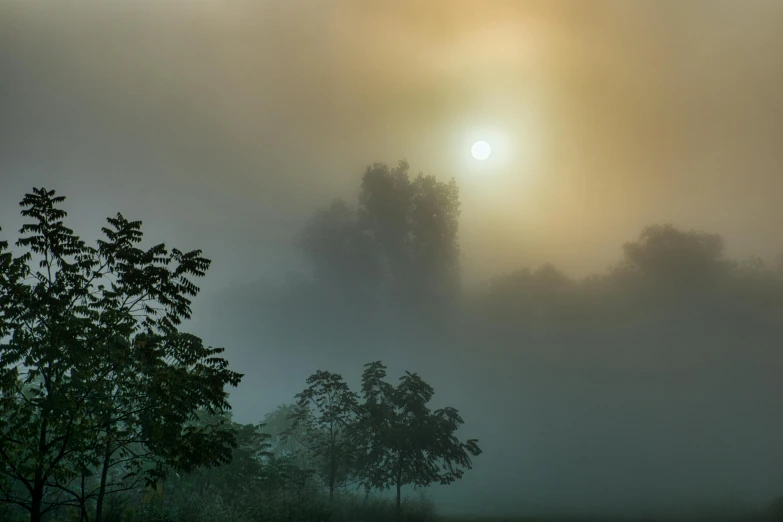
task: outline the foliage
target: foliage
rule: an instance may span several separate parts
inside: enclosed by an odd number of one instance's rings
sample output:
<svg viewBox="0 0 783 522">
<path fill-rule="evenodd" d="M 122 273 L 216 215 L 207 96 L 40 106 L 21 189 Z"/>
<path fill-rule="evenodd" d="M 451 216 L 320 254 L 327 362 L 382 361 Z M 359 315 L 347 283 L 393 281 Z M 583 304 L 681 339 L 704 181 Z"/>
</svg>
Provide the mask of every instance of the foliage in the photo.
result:
<svg viewBox="0 0 783 522">
<path fill-rule="evenodd" d="M 666 282 L 678 285 L 689 284 L 697 284 L 716 276 L 726 265 L 722 258 L 724 246 L 723 240 L 719 235 L 693 231 L 681 231 L 670 224 L 646 226 L 640 234 L 638 241 L 625 243 L 623 249 L 627 266 L 655 279 L 656 283 Z"/>
<path fill-rule="evenodd" d="M 121 214 L 109 219 L 96 248 L 89 246 L 63 223 L 67 213 L 58 206 L 66 199 L 50 191 L 36 188 L 21 201 L 22 215 L 32 221 L 22 227 L 16 246 L 27 251 L 17 257 L 9 251 L 7 241 L 0 244 L 0 473 L 3 499 L 28 510 L 32 522 L 65 504 L 80 508 L 83 516 L 89 499 L 96 499 L 96 520 L 100 520 L 104 495 L 133 486 L 135 480 L 153 482 L 166 474 L 167 468 L 186 469 L 227 461 L 234 436 L 217 424 L 197 428 L 190 422 L 199 408 L 215 414 L 229 409 L 224 385 L 237 385 L 242 376 L 229 370 L 219 348 L 205 348 L 198 337 L 177 330 L 182 321 L 191 317 L 190 300 L 200 290 L 190 279 L 204 276 L 210 264 L 198 251 L 184 252 L 157 244 L 146 251 L 134 246 L 142 240 L 141 222 L 126 220 Z M 98 471 L 98 486 L 87 492 L 85 479 Z M 109 471 L 116 466 L 121 469 L 118 482 L 111 482 Z"/>
<path fill-rule="evenodd" d="M 455 433 L 463 422 L 456 409 L 447 407 L 431 411 L 427 405 L 434 395 L 434 390 L 415 373 L 406 372 L 396 387 L 384 381 L 387 369 L 380 361 L 366 364 L 362 380 L 362 390 L 365 401 L 360 410 L 360 417 L 356 430 L 361 463 L 360 476 L 365 487 L 383 489 L 396 487 L 398 508 L 400 504 L 402 486 L 409 485 L 425 487 L 433 483 L 448 484 L 462 477 L 464 469 L 471 469 L 471 456 L 477 456 L 482 452 L 474 438 L 461 443 Z"/>
<path fill-rule="evenodd" d="M 291 435 L 301 429 L 304 433 L 304 441 L 311 455 L 319 459 L 323 477 L 328 487 L 330 499 L 334 494 L 335 488 L 345 483 L 350 477 L 352 463 L 351 459 L 353 452 L 352 441 L 348 435 L 355 418 L 358 406 L 356 395 L 348 386 L 339 374 L 318 370 L 305 381 L 310 386 L 296 395 L 296 407 L 290 417 L 292 422 L 291 429 L 287 434 Z"/>
<path fill-rule="evenodd" d="M 305 423 L 294 423 L 298 407 L 294 404 L 285 404 L 279 406 L 273 411 L 265 415 L 264 420 L 260 425 L 260 430 L 268 436 L 268 442 L 271 452 L 279 463 L 283 458 L 290 464 L 301 470 L 311 471 L 317 467 L 310 453 L 308 427 Z"/>
<path fill-rule="evenodd" d="M 342 199 L 336 199 L 328 208 L 318 211 L 310 218 L 299 239 L 301 248 L 306 258 L 313 265 L 317 279 L 342 286 L 344 290 L 363 288 L 377 284 L 380 267 L 376 245 L 357 220 L 356 211 L 348 206 Z"/>
<path fill-rule="evenodd" d="M 0 520 L 21 519 L 19 509 L 48 514 L 55 520 L 82 520 L 95 512 L 103 496 L 103 522 L 114 520 L 390 520 L 406 513 L 400 487 L 457 481 L 480 451 L 476 441 L 456 438 L 463 421 L 453 408 L 430 409 L 434 390 L 415 373 L 406 373 L 396 386 L 386 381 L 386 368 L 379 361 L 365 366 L 360 399 L 337 374 L 316 371 L 295 403 L 268 414 L 260 426 L 233 423 L 223 386 L 237 383 L 240 376 L 228 370 L 220 349 L 206 348 L 198 337 L 179 331 L 197 289 L 190 280 L 203 276 L 209 264 L 198 251 L 185 254 L 160 245 L 142 251 L 140 224 L 116 216 L 95 248 L 89 247 L 62 223 L 65 216 L 54 193 L 36 189 L 24 199 L 28 219 L 17 247 L 27 254 L 12 253 L 7 242 L 0 243 L 0 460 Z M 625 244 L 621 261 L 605 273 L 579 280 L 570 278 L 550 264 L 499 276 L 478 293 L 465 295 L 463 315 L 450 325 L 449 351 L 493 349 L 532 375 L 541 368 L 573 369 L 566 377 L 623 375 L 623 392 L 633 395 L 627 375 L 672 376 L 679 370 L 692 382 L 709 372 L 716 382 L 732 374 L 711 371 L 744 360 L 768 361 L 769 324 L 779 324 L 783 279 L 759 260 L 725 260 L 720 236 L 657 225 L 645 228 L 636 240 Z M 379 164 L 367 169 L 355 209 L 341 201 L 313 217 L 301 240 L 323 299 L 313 300 L 313 285 L 302 278 L 272 297 L 268 311 L 277 306 L 297 320 L 296 332 L 283 328 L 288 342 L 304 323 L 319 336 L 321 350 L 334 340 L 331 331 L 341 310 L 345 326 L 363 343 L 383 325 L 408 332 L 391 312 L 372 324 L 354 314 L 378 294 L 387 296 L 390 311 L 417 299 L 425 310 L 435 302 L 413 298 L 456 286 L 458 190 L 427 176 L 409 177 L 404 162 L 394 169 Z M 339 489 L 358 479 L 367 490 L 397 489 L 397 500 L 341 494 Z M 410 509 L 411 520 L 432 517 L 426 505 Z M 500 363 L 484 356 L 474 360 L 497 372 Z M 352 308 L 334 306 L 336 295 L 356 305 Z M 255 325 L 260 314 L 248 307 Z"/>
<path fill-rule="evenodd" d="M 225 501 L 219 494 L 213 493 L 207 496 L 199 495 L 171 495 L 160 505 L 146 504 L 127 518 L 126 522 L 312 522 L 433 522 L 438 519 L 435 515 L 432 503 L 425 499 L 405 499 L 401 506 L 400 515 L 397 515 L 395 503 L 390 499 L 381 497 L 346 494 L 338 494 L 330 502 L 325 492 L 309 491 L 305 497 L 273 495 L 263 489 L 249 495 L 249 507 L 241 507 Z"/>
<path fill-rule="evenodd" d="M 302 249 L 319 279 L 336 282 L 346 289 L 358 284 L 364 288 L 383 289 L 396 304 L 401 299 L 410 306 L 424 299 L 437 298 L 441 300 L 451 297 L 459 282 L 459 254 L 458 237 L 459 191 L 455 181 L 441 182 L 434 177 L 420 174 L 411 180 L 407 161 L 400 161 L 395 169 L 378 162 L 367 168 L 362 178 L 357 209 L 353 209 L 341 200 L 336 200 L 326 209 L 315 214 L 303 231 L 301 238 Z"/>
</svg>

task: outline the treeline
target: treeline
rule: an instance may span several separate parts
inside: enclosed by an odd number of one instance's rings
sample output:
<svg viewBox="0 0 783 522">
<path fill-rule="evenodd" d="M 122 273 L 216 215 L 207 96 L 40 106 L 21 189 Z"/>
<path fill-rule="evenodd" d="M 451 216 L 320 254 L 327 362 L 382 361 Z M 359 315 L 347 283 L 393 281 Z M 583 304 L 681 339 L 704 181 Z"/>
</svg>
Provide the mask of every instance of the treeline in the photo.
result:
<svg viewBox="0 0 783 522">
<path fill-rule="evenodd" d="M 718 234 L 680 229 L 668 223 L 646 226 L 636 239 L 622 245 L 622 255 L 608 271 L 574 280 L 551 263 L 538 267 L 523 267 L 476 285 L 464 286 L 459 267 L 458 218 L 460 214 L 459 192 L 454 179 L 447 183 L 425 175 L 410 176 L 408 163 L 402 162 L 394 169 L 378 163 L 369 167 L 362 176 L 357 201 L 352 204 L 339 198 L 313 214 L 298 239 L 300 251 L 311 270 L 290 276 L 284 281 L 259 282 L 225 294 L 226 303 L 216 302 L 213 327 L 245 325 L 250 330 L 260 316 L 270 340 L 287 346 L 310 345 L 317 339 L 338 351 L 364 344 L 372 331 L 372 338 L 436 344 L 439 338 L 454 348 L 453 340 L 465 339 L 465 328 L 471 326 L 478 337 L 488 332 L 524 335 L 548 326 L 570 330 L 600 323 L 617 327 L 628 314 L 668 313 L 689 302 L 691 311 L 698 310 L 697 301 L 713 310 L 723 305 L 726 313 L 732 308 L 778 313 L 774 307 L 783 293 L 783 261 L 770 267 L 756 257 L 732 261 L 724 256 L 724 241 Z"/>
<path fill-rule="evenodd" d="M 663 225 L 647 226 L 636 240 L 624 244 L 622 258 L 607 272 L 575 281 L 551 265 L 500 275 L 479 288 L 464 287 L 460 278 L 458 232 L 459 196 L 456 184 L 421 175 L 410 177 L 405 162 L 392 169 L 378 163 L 366 169 L 355 205 L 338 200 L 315 214 L 300 235 L 299 245 L 312 270 L 276 285 L 254 286 L 207 303 L 211 335 L 290 357 L 319 353 L 348 361 L 378 360 L 378 346 L 399 360 L 428 361 L 440 391 L 484 421 L 470 429 L 489 444 L 481 460 L 485 479 L 494 478 L 494 494 L 515 500 L 544 482 L 534 471 L 549 468 L 567 448 L 569 464 L 585 478 L 559 498 L 588 503 L 597 482 L 606 490 L 616 486 L 590 476 L 591 469 L 622 469 L 641 453 L 660 454 L 632 472 L 653 489 L 674 458 L 691 485 L 700 481 L 698 465 L 687 464 L 694 454 L 717 462 L 761 427 L 775 431 L 779 374 L 783 279 L 780 271 L 755 259 L 727 260 L 721 236 Z M 118 216 L 109 219 L 101 240 L 91 247 L 66 226 L 62 196 L 37 188 L 21 202 L 26 220 L 15 247 L 0 241 L 0 519 L 5 520 L 129 520 L 379 520 L 432 518 L 431 504 L 403 501 L 402 487 L 454 482 L 480 451 L 474 439 L 463 442 L 455 436 L 463 418 L 452 408 L 429 409 L 433 389 L 416 374 L 405 374 L 396 385 L 387 382 L 383 364 L 367 364 L 359 392 L 353 392 L 339 374 L 317 371 L 292 405 L 279 408 L 258 426 L 233 423 L 227 390 L 244 377 L 230 368 L 221 348 L 206 347 L 201 338 L 182 330 L 209 264 L 200 251 L 185 252 L 162 245 L 141 249 L 141 223 Z M 780 492 L 773 467 L 779 447 L 746 447 L 741 464 L 754 467 L 754 492 L 765 501 Z M 738 484 L 741 468 L 727 468 L 704 487 Z M 597 443 L 587 454 L 575 454 L 579 440 Z M 730 412 L 742 412 L 742 423 L 724 423 Z M 737 436 L 724 446 L 714 432 Z M 388 489 L 395 493 L 391 501 L 373 494 Z"/>
<path fill-rule="evenodd" d="M 224 506 L 231 520 L 431 520 L 435 512 L 425 499 L 403 502 L 401 489 L 406 486 L 422 488 L 434 483 L 448 484 L 460 478 L 471 465 L 471 457 L 481 453 L 476 440 L 459 441 L 455 433 L 463 422 L 456 409 L 448 407 L 431 410 L 428 405 L 435 391 L 416 374 L 406 373 L 396 386 L 385 380 L 386 368 L 381 362 L 366 364 L 359 394 L 351 390 L 339 374 L 319 370 L 307 379 L 307 387 L 295 397 L 295 403 L 277 408 L 258 425 L 234 425 L 238 438 L 232 461 L 216 469 L 204 469 L 186 476 L 168 479 L 165 484 L 167 499 L 158 503 L 160 511 L 176 513 L 186 520 L 197 520 L 204 507 Z M 389 489 L 394 492 L 393 501 L 371 494 Z"/>
<path fill-rule="evenodd" d="M 198 251 L 184 252 L 159 244 L 143 250 L 141 224 L 119 215 L 110 219 L 95 247 L 88 245 L 65 224 L 64 198 L 42 188 L 26 195 L 21 204 L 26 222 L 12 251 L 7 241 L 0 242 L 0 517 L 5 521 L 205 521 L 429 519 L 433 513 L 426 503 L 402 503 L 402 486 L 424 487 L 434 482 L 447 484 L 459 479 L 480 451 L 475 438 L 462 443 L 455 435 L 463 420 L 454 408 L 429 409 L 434 390 L 415 373 L 406 373 L 396 386 L 386 381 L 386 367 L 378 361 L 366 365 L 360 394 L 351 390 L 339 374 L 317 370 L 291 407 L 281 407 L 258 426 L 232 422 L 227 387 L 236 387 L 244 376 L 230 369 L 222 348 L 206 347 L 200 338 L 180 329 L 191 314 L 191 300 L 200 291 L 193 281 L 204 276 L 211 263 Z M 396 489 L 395 503 L 371 497 L 371 492 Z M 351 486 L 357 495 L 335 495 Z"/>
<path fill-rule="evenodd" d="M 723 239 L 716 233 L 682 229 L 670 224 L 650 225 L 618 248 L 618 261 L 603 272 L 575 279 L 553 265 L 523 267 L 479 284 L 464 284 L 459 277 L 457 219 L 460 201 L 455 185 L 423 176 L 410 176 L 405 163 L 395 168 L 374 164 L 364 172 L 356 201 L 335 201 L 313 215 L 300 237 L 301 252 L 310 269 L 282 281 L 261 282 L 224 293 L 205 306 L 212 321 L 204 328 L 217 335 L 232 335 L 240 355 L 251 361 L 276 357 L 263 346 L 283 348 L 292 356 L 317 359 L 325 354 L 343 360 L 416 361 L 417 370 L 435 376 L 437 388 L 459 404 L 467 418 L 481 418 L 476 434 L 491 445 L 457 497 L 440 496 L 461 504 L 467 491 L 511 511 L 524 504 L 526 490 L 541 503 L 593 510 L 622 506 L 623 511 L 676 508 L 693 498 L 716 499 L 738 496 L 754 506 L 767 502 L 781 491 L 779 469 L 769 463 L 783 458 L 783 445 L 757 444 L 760 434 L 783 434 L 783 423 L 777 421 L 783 330 L 783 267 L 754 258 L 732 259 L 727 256 Z M 568 481 L 547 471 L 555 466 L 570 473 Z M 679 469 L 680 488 L 667 478 L 672 468 Z M 518 462 L 525 473 L 508 472 L 507 462 Z M 393 267 L 409 267 L 399 277 Z"/>
</svg>

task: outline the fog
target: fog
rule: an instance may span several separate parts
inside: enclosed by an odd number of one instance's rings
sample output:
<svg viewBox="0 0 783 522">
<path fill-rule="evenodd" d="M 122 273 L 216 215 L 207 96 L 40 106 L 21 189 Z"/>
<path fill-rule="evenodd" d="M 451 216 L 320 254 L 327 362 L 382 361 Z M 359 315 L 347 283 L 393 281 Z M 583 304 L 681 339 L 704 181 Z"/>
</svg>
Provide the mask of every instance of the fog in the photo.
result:
<svg viewBox="0 0 783 522">
<path fill-rule="evenodd" d="M 248 0 L 27 2 L 11 0 L 0 4 L 0 222 L 5 232 L 20 227 L 17 202 L 35 185 L 65 194 L 73 228 L 96 237 L 105 218 L 118 212 L 144 222 L 146 241 L 200 249 L 214 262 L 197 300 L 192 330 L 211 344 L 226 347 L 230 362 L 246 376 L 231 397 L 236 421 L 250 423 L 292 398 L 316 368 L 340 372 L 355 386 L 365 363 L 381 358 L 395 375 L 416 370 L 436 389 L 436 401 L 455 406 L 465 418 L 464 434 L 478 437 L 484 451 L 462 481 L 430 491 L 443 512 L 639 515 L 762 506 L 783 492 L 781 309 L 780 277 L 783 143 L 783 3 L 768 1 L 448 1 Z M 364 171 L 375 161 L 393 165 L 407 159 L 412 177 L 419 172 L 459 185 L 460 288 L 439 320 L 392 300 L 376 310 L 345 289 L 355 281 L 324 276 L 296 243 L 314 213 L 338 197 L 356 206 Z M 663 265 L 646 265 L 622 249 L 649 224 L 720 234 L 726 247 L 696 264 L 665 240 Z M 486 139 L 494 146 L 491 160 L 479 164 L 468 154 L 475 139 Z M 756 256 L 763 264 L 738 266 Z"/>
</svg>

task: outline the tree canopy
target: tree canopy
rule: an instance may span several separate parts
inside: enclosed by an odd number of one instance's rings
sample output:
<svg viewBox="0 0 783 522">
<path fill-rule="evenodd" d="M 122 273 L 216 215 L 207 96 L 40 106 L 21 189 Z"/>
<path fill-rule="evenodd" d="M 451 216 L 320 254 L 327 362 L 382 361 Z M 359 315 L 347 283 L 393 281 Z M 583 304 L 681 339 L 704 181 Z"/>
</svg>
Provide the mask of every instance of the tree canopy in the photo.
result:
<svg viewBox="0 0 783 522">
<path fill-rule="evenodd" d="M 233 433 L 222 428 L 220 423 L 202 426 L 193 423 L 200 409 L 216 415 L 229 409 L 225 387 L 238 385 L 241 375 L 229 369 L 221 348 L 205 347 L 199 338 L 178 329 L 191 314 L 191 300 L 199 291 L 192 279 L 204 276 L 211 263 L 197 250 L 185 252 L 159 244 L 145 250 L 136 245 L 142 241 L 141 221 L 129 221 L 120 214 L 110 219 L 97 246 L 90 246 L 64 224 L 67 214 L 60 206 L 66 199 L 45 188 L 36 188 L 22 199 L 22 214 L 27 220 L 15 245 L 25 253 L 14 255 L 7 241 L 0 242 L 0 492 L 4 500 L 27 509 L 33 522 L 65 503 L 83 508 L 87 498 L 97 497 L 97 517 L 100 521 L 103 497 L 114 490 L 109 471 L 117 466 L 125 488 L 129 479 L 153 483 L 172 468 L 185 470 L 227 462 L 235 442 Z M 96 473 L 101 477 L 92 491 L 76 490 L 73 482 Z"/>
<path fill-rule="evenodd" d="M 358 406 L 356 394 L 351 391 L 341 375 L 320 370 L 307 378 L 308 387 L 296 395 L 296 407 L 289 417 L 292 422 L 290 430 L 285 433 L 290 437 L 299 432 L 311 455 L 320 460 L 320 466 L 331 499 L 336 488 L 350 477 L 353 451 L 352 442 L 348 434 L 355 419 Z"/>
<path fill-rule="evenodd" d="M 362 391 L 364 402 L 359 409 L 360 415 L 355 430 L 360 466 L 359 474 L 365 487 L 381 489 L 396 488 L 396 502 L 399 510 L 402 486 L 409 485 L 424 487 L 433 483 L 448 484 L 462 477 L 465 469 L 471 469 L 471 457 L 481 454 L 477 439 L 470 439 L 462 443 L 455 434 L 464 421 L 455 408 L 447 407 L 432 410 L 427 406 L 434 394 L 434 389 L 414 373 L 406 372 L 396 387 L 385 381 L 386 366 L 377 361 L 366 365 L 362 378 Z"/>
<path fill-rule="evenodd" d="M 419 174 L 411 180 L 408 162 L 402 161 L 393 169 L 380 162 L 369 166 L 362 177 L 357 205 L 354 209 L 342 200 L 336 200 L 327 208 L 316 213 L 308 223 L 301 236 L 301 247 L 317 278 L 341 283 L 347 287 L 354 285 L 384 290 L 388 295 L 409 305 L 426 298 L 451 297 L 459 282 L 459 252 L 458 237 L 459 191 L 455 180 L 443 182 L 430 175 Z"/>
</svg>

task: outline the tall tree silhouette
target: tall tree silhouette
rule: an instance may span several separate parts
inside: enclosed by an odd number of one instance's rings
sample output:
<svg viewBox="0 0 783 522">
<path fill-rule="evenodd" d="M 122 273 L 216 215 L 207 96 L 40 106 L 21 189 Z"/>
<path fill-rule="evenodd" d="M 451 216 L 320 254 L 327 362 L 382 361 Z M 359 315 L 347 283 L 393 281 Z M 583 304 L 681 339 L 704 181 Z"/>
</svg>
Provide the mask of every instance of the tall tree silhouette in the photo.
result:
<svg viewBox="0 0 783 522">
<path fill-rule="evenodd" d="M 379 259 L 377 247 L 368 233 L 362 229 L 357 218 L 357 212 L 341 199 L 336 199 L 326 208 L 315 213 L 310 219 L 299 237 L 299 245 L 306 258 L 311 264 L 318 280 L 337 286 L 343 291 L 347 291 L 377 286 L 379 275 Z"/>
<path fill-rule="evenodd" d="M 402 487 L 406 485 L 427 486 L 433 483 L 448 484 L 462 477 L 465 469 L 470 469 L 472 465 L 470 457 L 479 455 L 481 451 L 475 438 L 462 442 L 456 437 L 456 431 L 464 423 L 457 410 L 449 406 L 432 411 L 428 405 L 435 391 L 415 373 L 406 372 L 396 387 L 384 381 L 387 368 L 380 362 L 365 364 L 362 380 L 362 390 L 364 401 L 359 410 L 360 416 L 354 428 L 354 439 L 356 443 L 362 478 L 365 488 L 386 489 L 390 487 L 396 488 L 396 508 L 399 517 Z"/>
<path fill-rule="evenodd" d="M 219 348 L 206 348 L 198 337 L 178 331 L 181 323 L 191 315 L 190 300 L 200 290 L 190 279 L 204 276 L 210 264 L 199 251 L 183 252 L 159 244 L 145 251 L 136 246 L 142 239 L 141 222 L 126 220 L 121 214 L 109 219 L 96 248 L 89 246 L 64 224 L 67 213 L 59 207 L 64 198 L 40 187 L 22 199 L 22 215 L 31 220 L 22 227 L 17 246 L 28 251 L 16 257 L 0 242 L 0 493 L 5 501 L 24 507 L 34 522 L 64 503 L 84 506 L 84 498 L 76 496 L 70 483 L 89 469 L 97 469 L 101 476 L 97 497 L 96 521 L 100 519 L 109 468 L 119 462 L 126 475 L 154 482 L 171 466 L 187 469 L 197 465 L 212 465 L 229 459 L 234 434 L 220 429 L 201 429 L 190 422 L 200 408 L 215 414 L 229 409 L 225 385 L 237 385 L 242 376 L 229 370 Z M 212 445 L 218 451 L 204 451 Z"/>
<path fill-rule="evenodd" d="M 411 179 L 407 162 L 401 160 L 394 169 L 380 162 L 367 167 L 362 177 L 356 210 L 340 200 L 336 200 L 327 208 L 316 213 L 308 223 L 301 236 L 300 245 L 318 280 L 337 282 L 340 288 L 347 292 L 358 287 L 378 290 L 370 295 L 374 298 L 380 295 L 397 311 L 413 307 L 419 313 L 428 306 L 441 306 L 453 297 L 459 286 L 459 250 L 458 239 L 459 193 L 456 181 L 442 182 L 431 176 L 420 174 Z"/>
<path fill-rule="evenodd" d="M 336 487 L 347 479 L 349 475 L 353 450 L 348 434 L 356 416 L 357 406 L 356 395 L 351 390 L 339 374 L 318 370 L 306 380 L 308 387 L 296 395 L 297 403 L 291 415 L 292 424 L 287 434 L 294 435 L 298 432 L 304 432 L 304 440 L 313 456 L 321 460 L 325 478 L 331 500 Z"/>
</svg>

